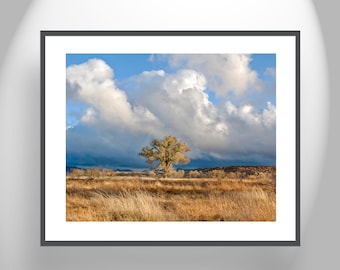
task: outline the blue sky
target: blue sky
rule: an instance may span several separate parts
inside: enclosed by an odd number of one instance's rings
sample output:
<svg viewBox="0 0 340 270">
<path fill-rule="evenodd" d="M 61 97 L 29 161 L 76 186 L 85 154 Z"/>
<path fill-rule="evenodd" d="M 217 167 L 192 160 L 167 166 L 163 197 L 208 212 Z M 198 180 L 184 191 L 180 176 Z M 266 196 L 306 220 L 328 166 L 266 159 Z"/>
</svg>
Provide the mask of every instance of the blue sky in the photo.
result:
<svg viewBox="0 0 340 270">
<path fill-rule="evenodd" d="M 149 144 L 153 138 L 160 138 L 171 134 L 186 142 L 192 150 L 188 153 L 192 161 L 184 167 L 195 168 L 235 165 L 275 165 L 276 155 L 276 56 L 272 54 L 255 54 L 251 55 L 231 54 L 220 55 L 214 54 L 183 54 L 161 55 L 133 54 L 67 54 L 66 59 L 66 83 L 67 87 L 66 116 L 67 166 L 91 166 L 106 167 L 118 169 L 131 168 L 146 169 L 148 166 L 138 154 L 141 148 Z"/>
</svg>

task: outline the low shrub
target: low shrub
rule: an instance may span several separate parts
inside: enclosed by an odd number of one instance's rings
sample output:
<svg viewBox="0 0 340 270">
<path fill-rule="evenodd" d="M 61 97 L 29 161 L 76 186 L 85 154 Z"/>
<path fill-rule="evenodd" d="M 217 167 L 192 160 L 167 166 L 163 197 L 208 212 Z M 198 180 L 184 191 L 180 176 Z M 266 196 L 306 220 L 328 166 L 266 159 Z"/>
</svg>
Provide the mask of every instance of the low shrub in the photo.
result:
<svg viewBox="0 0 340 270">
<path fill-rule="evenodd" d="M 223 178 L 225 177 L 225 173 L 224 170 L 220 169 L 214 169 L 216 170 L 209 171 L 208 175 L 210 176 L 208 177 L 215 178 L 219 178 L 217 179 Z"/>
<path fill-rule="evenodd" d="M 189 171 L 189 174 L 188 174 L 190 178 L 198 178 L 202 176 L 202 173 L 201 172 L 196 170 Z"/>
</svg>

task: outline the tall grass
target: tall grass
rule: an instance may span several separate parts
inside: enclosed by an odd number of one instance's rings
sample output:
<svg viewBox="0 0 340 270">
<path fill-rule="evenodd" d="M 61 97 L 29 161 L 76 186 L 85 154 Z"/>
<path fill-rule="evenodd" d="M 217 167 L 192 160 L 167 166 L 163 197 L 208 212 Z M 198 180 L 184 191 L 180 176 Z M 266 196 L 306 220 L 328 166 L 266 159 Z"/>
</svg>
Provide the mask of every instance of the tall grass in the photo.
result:
<svg viewBox="0 0 340 270">
<path fill-rule="evenodd" d="M 276 200 L 275 181 L 271 178 L 259 178 L 248 180 L 205 178 L 162 179 L 158 180 L 148 177 L 140 177 L 115 176 L 107 178 L 94 178 L 90 180 L 69 177 L 66 181 L 66 201 L 66 215 L 67 221 L 276 221 Z"/>
</svg>

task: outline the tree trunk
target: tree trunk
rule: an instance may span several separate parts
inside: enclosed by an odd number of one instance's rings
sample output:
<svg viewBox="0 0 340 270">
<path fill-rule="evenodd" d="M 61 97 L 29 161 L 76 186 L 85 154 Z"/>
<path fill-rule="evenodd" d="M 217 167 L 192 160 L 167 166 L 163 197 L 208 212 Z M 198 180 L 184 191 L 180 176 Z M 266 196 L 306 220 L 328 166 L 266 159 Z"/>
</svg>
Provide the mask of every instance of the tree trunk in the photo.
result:
<svg viewBox="0 0 340 270">
<path fill-rule="evenodd" d="M 164 168 L 164 177 L 169 177 L 171 173 L 172 169 L 173 171 L 172 162 L 168 162 L 168 164 L 167 162 Z"/>
</svg>

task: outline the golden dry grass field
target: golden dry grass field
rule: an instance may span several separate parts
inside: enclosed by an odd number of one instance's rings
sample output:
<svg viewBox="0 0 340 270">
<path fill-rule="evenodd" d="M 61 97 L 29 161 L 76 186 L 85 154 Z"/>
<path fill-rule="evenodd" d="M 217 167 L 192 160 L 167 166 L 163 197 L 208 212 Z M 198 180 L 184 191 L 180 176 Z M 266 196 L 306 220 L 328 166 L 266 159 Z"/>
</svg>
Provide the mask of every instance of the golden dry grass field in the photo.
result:
<svg viewBox="0 0 340 270">
<path fill-rule="evenodd" d="M 253 167 L 250 171 L 248 166 L 248 171 L 244 168 L 237 168 L 231 171 L 221 169 L 213 170 L 184 172 L 180 171 L 172 178 L 164 178 L 153 173 L 133 172 L 129 173 L 95 170 L 75 170 L 67 174 L 66 181 L 66 221 L 276 221 L 276 184 L 274 167 Z"/>
</svg>

